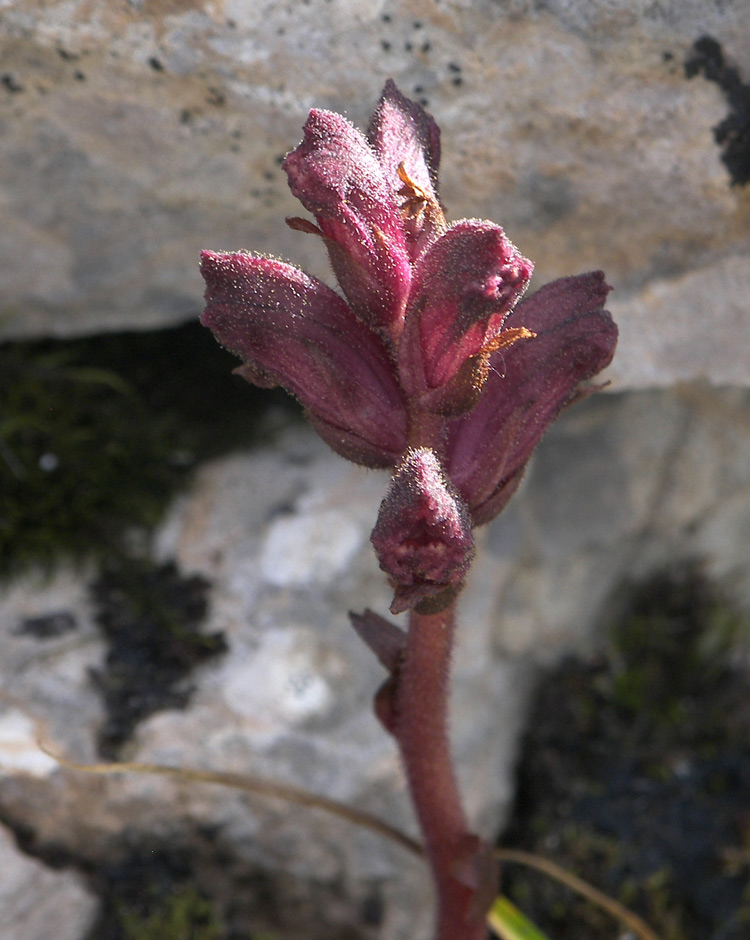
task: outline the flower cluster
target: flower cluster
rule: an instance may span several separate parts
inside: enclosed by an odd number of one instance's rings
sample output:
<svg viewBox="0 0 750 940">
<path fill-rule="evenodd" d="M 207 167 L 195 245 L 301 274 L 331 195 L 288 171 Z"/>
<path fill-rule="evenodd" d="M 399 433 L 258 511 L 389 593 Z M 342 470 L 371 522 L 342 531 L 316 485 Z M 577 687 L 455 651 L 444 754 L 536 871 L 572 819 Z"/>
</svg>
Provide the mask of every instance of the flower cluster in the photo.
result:
<svg viewBox="0 0 750 940">
<path fill-rule="evenodd" d="M 323 238 L 341 294 L 286 262 L 247 252 L 202 252 L 201 269 L 207 285 L 203 324 L 245 362 L 238 371 L 251 382 L 263 386 L 282 385 L 300 400 L 318 433 L 337 453 L 364 466 L 396 469 L 373 534 L 375 549 L 396 590 L 392 612 L 448 604 L 460 587 L 473 555 L 473 526 L 487 522 L 503 508 L 515 490 L 532 451 L 562 407 L 581 394 L 580 385 L 610 363 L 618 332 L 603 304 L 609 291 L 601 271 L 560 279 L 521 301 L 534 268 L 494 223 L 473 219 L 447 223 L 438 194 L 439 128 L 430 115 L 388 81 L 365 136 L 341 115 L 323 110 L 310 111 L 301 144 L 283 160 L 291 190 L 314 219 L 290 218 L 290 227 Z"/>
</svg>

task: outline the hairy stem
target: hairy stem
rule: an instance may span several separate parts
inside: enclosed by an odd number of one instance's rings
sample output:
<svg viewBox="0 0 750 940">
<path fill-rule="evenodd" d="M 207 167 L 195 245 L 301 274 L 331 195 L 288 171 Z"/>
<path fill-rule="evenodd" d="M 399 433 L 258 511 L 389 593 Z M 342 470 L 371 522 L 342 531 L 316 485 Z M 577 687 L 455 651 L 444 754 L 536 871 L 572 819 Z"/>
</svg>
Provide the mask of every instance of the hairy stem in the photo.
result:
<svg viewBox="0 0 750 940">
<path fill-rule="evenodd" d="M 454 604 L 437 614 L 411 613 L 406 650 L 398 681 L 395 734 L 400 748 L 414 805 L 424 836 L 426 854 L 431 865 L 437 893 L 438 910 L 435 940 L 480 940 L 486 936 L 483 912 L 475 903 L 480 877 L 477 864 L 479 841 L 469 833 L 458 789 L 451 756 L 447 727 L 449 676 L 454 630 Z"/>
</svg>

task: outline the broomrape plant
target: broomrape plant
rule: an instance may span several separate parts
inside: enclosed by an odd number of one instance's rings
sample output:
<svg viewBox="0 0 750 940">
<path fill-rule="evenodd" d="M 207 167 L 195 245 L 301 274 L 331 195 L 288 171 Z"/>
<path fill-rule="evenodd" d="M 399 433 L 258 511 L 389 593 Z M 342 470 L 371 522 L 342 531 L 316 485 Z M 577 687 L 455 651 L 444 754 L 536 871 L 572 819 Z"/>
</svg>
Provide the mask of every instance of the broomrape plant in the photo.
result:
<svg viewBox="0 0 750 940">
<path fill-rule="evenodd" d="M 500 513 L 518 486 L 533 449 L 562 408 L 594 390 L 585 383 L 611 362 L 618 331 L 604 305 L 609 289 L 600 271 L 559 279 L 524 298 L 533 267 L 495 223 L 474 219 L 447 222 L 439 197 L 440 131 L 432 116 L 388 81 L 365 134 L 336 112 L 311 110 L 302 141 L 282 162 L 291 190 L 314 219 L 289 218 L 288 226 L 323 239 L 341 294 L 290 264 L 256 253 L 204 251 L 200 257 L 207 298 L 202 320 L 220 342 L 244 361 L 237 371 L 250 382 L 265 387 L 281 385 L 298 398 L 319 435 L 342 457 L 367 467 L 392 468 L 393 475 L 370 539 L 394 591 L 391 613 L 409 613 L 407 630 L 371 611 L 350 615 L 354 627 L 387 670 L 388 678 L 375 697 L 375 713 L 399 747 L 437 891 L 435 940 L 479 940 L 485 936 L 486 915 L 497 890 L 492 848 L 469 831 L 455 779 L 447 732 L 449 669 L 455 624 L 455 604 L 474 556 L 474 530 Z"/>
</svg>

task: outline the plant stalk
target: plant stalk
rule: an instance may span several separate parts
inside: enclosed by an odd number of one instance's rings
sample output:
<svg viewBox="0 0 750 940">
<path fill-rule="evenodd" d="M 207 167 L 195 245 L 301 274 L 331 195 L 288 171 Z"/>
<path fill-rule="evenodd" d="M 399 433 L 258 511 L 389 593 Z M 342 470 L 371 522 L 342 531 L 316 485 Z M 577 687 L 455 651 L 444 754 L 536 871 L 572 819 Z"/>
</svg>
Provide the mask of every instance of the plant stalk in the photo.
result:
<svg viewBox="0 0 750 940">
<path fill-rule="evenodd" d="M 395 735 L 399 745 L 415 810 L 423 833 L 425 850 L 432 870 L 437 896 L 436 940 L 482 940 L 486 935 L 485 912 L 475 904 L 482 874 L 476 865 L 480 841 L 469 832 L 459 793 L 451 755 L 448 733 L 449 678 L 455 622 L 455 604 L 436 614 L 411 613 L 405 656 L 399 674 L 397 694 Z"/>
</svg>

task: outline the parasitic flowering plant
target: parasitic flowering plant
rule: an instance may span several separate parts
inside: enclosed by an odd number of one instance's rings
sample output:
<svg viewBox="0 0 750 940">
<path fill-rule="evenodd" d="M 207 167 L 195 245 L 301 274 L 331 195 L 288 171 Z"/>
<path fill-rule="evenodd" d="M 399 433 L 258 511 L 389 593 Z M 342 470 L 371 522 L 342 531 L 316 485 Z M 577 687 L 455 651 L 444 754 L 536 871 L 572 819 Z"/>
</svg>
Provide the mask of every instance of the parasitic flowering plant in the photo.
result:
<svg viewBox="0 0 750 940">
<path fill-rule="evenodd" d="M 618 330 L 603 306 L 609 289 L 600 271 L 559 279 L 524 298 L 533 267 L 495 223 L 474 219 L 447 222 L 438 191 L 440 132 L 432 117 L 388 80 L 365 136 L 340 114 L 312 109 L 301 142 L 282 162 L 292 191 L 313 218 L 287 218 L 291 228 L 323 239 L 341 293 L 287 263 L 256 253 L 204 251 L 200 258 L 207 296 L 202 321 L 243 363 L 237 371 L 250 382 L 266 387 L 281 385 L 300 400 L 318 434 L 341 456 L 367 467 L 391 468 L 394 473 L 371 536 L 376 555 L 394 590 L 391 613 L 410 612 L 406 631 L 371 611 L 350 615 L 354 626 L 390 674 L 375 698 L 376 715 L 398 743 L 436 886 L 436 940 L 478 940 L 485 935 L 485 916 L 496 889 L 491 850 L 469 831 L 456 784 L 447 735 L 447 696 L 456 602 L 474 555 L 473 529 L 497 516 L 516 490 L 532 451 L 561 409 L 592 390 L 585 383 L 611 362 Z"/>
</svg>

